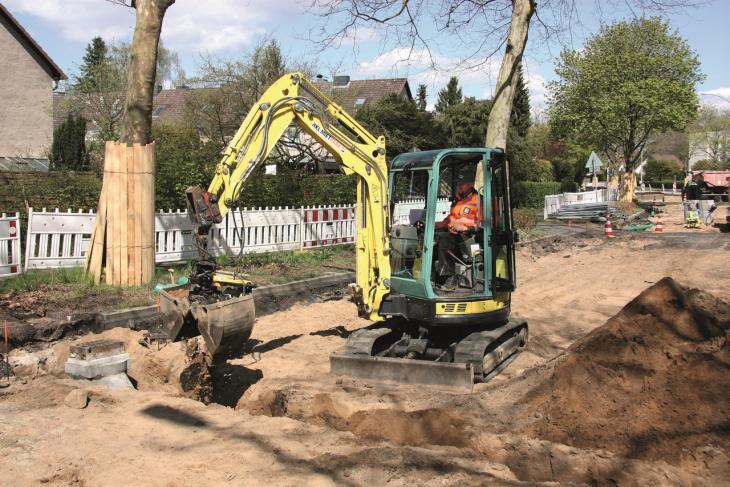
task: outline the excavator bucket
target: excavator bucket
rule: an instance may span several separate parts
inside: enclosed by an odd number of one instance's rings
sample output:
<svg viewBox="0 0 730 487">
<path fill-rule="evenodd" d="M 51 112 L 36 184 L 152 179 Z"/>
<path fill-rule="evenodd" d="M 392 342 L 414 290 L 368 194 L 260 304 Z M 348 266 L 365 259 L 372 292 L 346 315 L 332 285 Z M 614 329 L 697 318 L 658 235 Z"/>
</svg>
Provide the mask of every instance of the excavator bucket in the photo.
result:
<svg viewBox="0 0 730 487">
<path fill-rule="evenodd" d="M 191 308 L 191 312 L 197 323 L 197 327 L 204 339 L 208 350 L 214 358 L 227 358 L 240 353 L 244 348 L 247 341 L 251 335 L 255 318 L 255 307 L 252 293 L 209 304 L 194 303 Z"/>
<path fill-rule="evenodd" d="M 223 359 L 240 353 L 244 348 L 247 341 L 250 337 L 255 319 L 255 308 L 252 294 L 244 295 L 223 300 L 208 302 L 190 301 L 188 285 L 165 289 L 160 292 L 160 310 L 162 318 L 162 327 L 168 338 L 174 341 L 181 337 L 185 332 L 188 324 L 193 324 L 204 340 L 209 353 L 216 359 Z"/>
</svg>

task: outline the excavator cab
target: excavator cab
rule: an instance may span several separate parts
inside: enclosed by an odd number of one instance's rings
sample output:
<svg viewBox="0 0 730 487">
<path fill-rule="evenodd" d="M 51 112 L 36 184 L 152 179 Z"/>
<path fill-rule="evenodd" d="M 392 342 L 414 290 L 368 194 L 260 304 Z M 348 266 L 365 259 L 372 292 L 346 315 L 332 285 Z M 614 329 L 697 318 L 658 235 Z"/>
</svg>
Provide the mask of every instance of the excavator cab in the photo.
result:
<svg viewBox="0 0 730 487">
<path fill-rule="evenodd" d="M 470 389 L 475 381 L 486 381 L 505 367 L 527 343 L 527 322 L 510 318 L 510 296 L 516 284 L 514 251 L 517 238 L 513 226 L 510 208 L 508 163 L 503 150 L 484 148 L 453 148 L 401 154 L 391 161 L 389 179 L 391 221 L 390 242 L 390 293 L 383 298 L 379 312 L 385 321 L 351 334 L 343 352 L 331 355 L 332 373 L 363 378 L 464 387 Z M 476 211 L 478 215 L 468 215 L 469 226 L 461 231 L 448 232 L 448 225 L 468 211 Z M 466 197 L 471 203 L 466 210 L 452 211 Z M 448 270 L 450 286 L 445 285 L 444 269 Z"/>
<path fill-rule="evenodd" d="M 423 302 L 418 308 L 433 308 L 429 321 L 435 325 L 446 325 L 456 318 L 460 324 L 470 320 L 496 322 L 503 321 L 509 312 L 509 293 L 515 288 L 514 246 L 516 235 L 512 227 L 507 180 L 507 164 L 503 151 L 481 148 L 463 148 L 401 154 L 392 161 L 390 175 L 390 196 L 392 217 L 391 242 L 391 296 L 384 301 L 385 312 L 390 311 L 387 302 L 403 301 L 399 296 L 407 296 L 407 305 L 398 310 L 398 314 L 406 318 L 424 319 L 412 309 L 417 301 Z M 451 208 L 458 203 L 460 186 L 474 187 L 476 206 L 470 209 L 479 213 L 474 219 L 475 225 L 462 232 L 448 232 Z M 443 286 L 447 275 L 455 285 Z M 442 248 L 447 242 L 450 249 Z"/>
</svg>

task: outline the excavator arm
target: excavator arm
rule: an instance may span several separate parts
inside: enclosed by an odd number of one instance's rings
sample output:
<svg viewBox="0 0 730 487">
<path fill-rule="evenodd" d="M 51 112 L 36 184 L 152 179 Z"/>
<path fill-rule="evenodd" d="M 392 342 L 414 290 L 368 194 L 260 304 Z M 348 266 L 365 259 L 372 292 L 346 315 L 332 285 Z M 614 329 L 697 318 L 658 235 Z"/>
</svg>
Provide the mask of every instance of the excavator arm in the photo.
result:
<svg viewBox="0 0 730 487">
<path fill-rule="evenodd" d="M 375 138 L 346 112 L 321 92 L 300 73 L 292 73 L 283 76 L 271 85 L 252 108 L 225 150 L 207 191 L 193 186 L 186 191 L 189 211 L 196 227 L 195 238 L 201 257 L 200 263 L 214 282 L 218 282 L 218 272 L 206 250 L 208 233 L 213 224 L 220 223 L 236 202 L 247 180 L 266 159 L 290 125 L 294 124 L 328 150 L 347 174 L 357 174 L 357 197 L 356 282 L 353 296 L 361 316 L 377 321 L 384 319 L 378 313 L 383 298 L 389 291 L 390 263 L 388 181 L 384 137 Z"/>
</svg>

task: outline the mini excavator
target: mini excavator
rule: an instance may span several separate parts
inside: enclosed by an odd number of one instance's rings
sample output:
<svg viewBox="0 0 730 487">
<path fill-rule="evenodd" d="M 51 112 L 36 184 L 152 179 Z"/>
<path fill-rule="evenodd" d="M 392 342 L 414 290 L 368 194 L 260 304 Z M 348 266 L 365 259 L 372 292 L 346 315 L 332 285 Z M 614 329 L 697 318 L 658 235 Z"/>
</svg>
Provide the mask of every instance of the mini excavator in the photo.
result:
<svg viewBox="0 0 730 487">
<path fill-rule="evenodd" d="M 485 381 L 505 367 L 528 342 L 527 322 L 510 318 L 510 297 L 516 286 L 514 245 L 516 241 L 510 208 L 508 163 L 504 150 L 486 148 L 454 148 L 400 154 L 387 165 L 384 136 L 376 138 L 300 73 L 289 73 L 272 84 L 249 113 L 224 152 L 208 190 L 193 186 L 187 190 L 188 210 L 195 227 L 194 236 L 200 256 L 193 273 L 187 301 L 166 293 L 166 312 L 176 335 L 186 314 L 191 313 L 212 355 L 222 356 L 241 351 L 249 338 L 255 317 L 251 292 L 254 284 L 235 273 L 220 269 L 206 250 L 211 226 L 221 222 L 235 204 L 247 180 L 262 163 L 293 123 L 331 154 L 345 173 L 357 175 L 356 282 L 350 287 L 359 315 L 372 321 L 371 325 L 350 335 L 343 350 L 330 356 L 331 374 L 369 379 L 471 387 L 475 381 Z M 469 181 L 479 196 L 480 225 L 459 237 L 451 253 L 457 286 L 444 287 L 438 274 L 437 223 L 448 215 L 460 182 Z"/>
</svg>

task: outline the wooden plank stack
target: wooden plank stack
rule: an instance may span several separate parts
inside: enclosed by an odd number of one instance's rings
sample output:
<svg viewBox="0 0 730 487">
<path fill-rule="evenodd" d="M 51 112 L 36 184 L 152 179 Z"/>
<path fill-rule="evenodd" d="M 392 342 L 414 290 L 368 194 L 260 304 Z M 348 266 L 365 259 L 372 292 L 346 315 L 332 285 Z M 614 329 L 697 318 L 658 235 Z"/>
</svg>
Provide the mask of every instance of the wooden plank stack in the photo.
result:
<svg viewBox="0 0 730 487">
<path fill-rule="evenodd" d="M 154 142 L 144 146 L 137 144 L 129 146 L 123 143 L 108 141 L 105 148 L 105 167 L 96 220 L 86 260 L 86 270 L 96 283 L 100 282 L 103 274 L 106 283 L 115 286 L 139 286 L 153 281 L 155 268 L 155 232 L 154 213 L 155 191 L 154 185 L 155 173 Z"/>
</svg>

